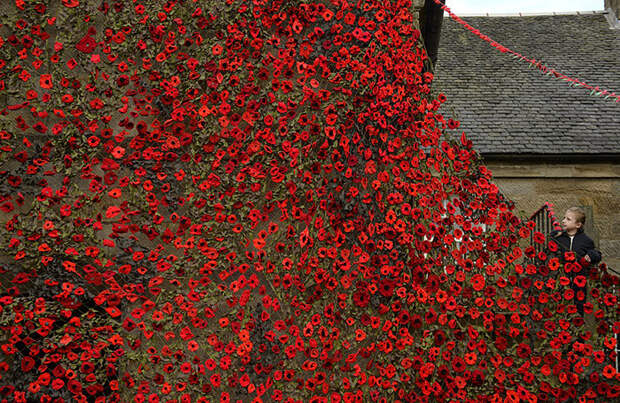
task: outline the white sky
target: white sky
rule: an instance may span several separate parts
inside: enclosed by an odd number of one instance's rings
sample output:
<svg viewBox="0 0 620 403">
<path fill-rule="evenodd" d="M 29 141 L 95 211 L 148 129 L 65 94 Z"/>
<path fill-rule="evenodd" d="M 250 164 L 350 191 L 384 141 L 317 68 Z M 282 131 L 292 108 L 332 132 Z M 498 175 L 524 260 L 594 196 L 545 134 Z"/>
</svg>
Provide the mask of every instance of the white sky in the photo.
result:
<svg viewBox="0 0 620 403">
<path fill-rule="evenodd" d="M 446 0 L 445 3 L 455 14 L 482 13 L 493 13 L 544 12 L 590 11 L 597 10 L 603 10 L 604 0 L 504 0 Z"/>
</svg>

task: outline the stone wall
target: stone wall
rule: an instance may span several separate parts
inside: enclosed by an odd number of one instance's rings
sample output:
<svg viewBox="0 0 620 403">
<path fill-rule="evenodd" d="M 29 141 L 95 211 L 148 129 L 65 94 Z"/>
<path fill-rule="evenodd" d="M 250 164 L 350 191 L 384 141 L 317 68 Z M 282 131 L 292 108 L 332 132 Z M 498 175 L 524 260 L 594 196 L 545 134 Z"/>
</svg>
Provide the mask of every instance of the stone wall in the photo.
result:
<svg viewBox="0 0 620 403">
<path fill-rule="evenodd" d="M 561 219 L 566 208 L 577 205 L 590 210 L 592 219 L 586 223 L 586 233 L 592 237 L 603 255 L 604 263 L 620 272 L 620 165 L 607 163 L 593 164 L 555 164 L 533 163 L 511 164 L 504 162 L 486 162 L 493 173 L 494 181 L 505 195 L 516 203 L 515 213 L 527 218 L 546 202 L 554 203 L 556 215 Z"/>
</svg>

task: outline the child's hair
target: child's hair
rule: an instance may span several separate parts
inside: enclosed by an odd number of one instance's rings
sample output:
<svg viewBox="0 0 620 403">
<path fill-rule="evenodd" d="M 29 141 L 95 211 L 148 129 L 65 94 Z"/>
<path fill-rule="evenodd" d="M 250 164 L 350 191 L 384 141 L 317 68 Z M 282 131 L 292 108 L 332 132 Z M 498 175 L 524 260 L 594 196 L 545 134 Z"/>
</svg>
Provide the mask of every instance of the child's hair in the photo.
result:
<svg viewBox="0 0 620 403">
<path fill-rule="evenodd" d="M 581 223 L 583 227 L 585 225 L 586 217 L 585 211 L 582 208 L 574 206 L 576 207 L 571 207 L 566 210 L 572 212 L 575 216 L 577 222 Z"/>
</svg>

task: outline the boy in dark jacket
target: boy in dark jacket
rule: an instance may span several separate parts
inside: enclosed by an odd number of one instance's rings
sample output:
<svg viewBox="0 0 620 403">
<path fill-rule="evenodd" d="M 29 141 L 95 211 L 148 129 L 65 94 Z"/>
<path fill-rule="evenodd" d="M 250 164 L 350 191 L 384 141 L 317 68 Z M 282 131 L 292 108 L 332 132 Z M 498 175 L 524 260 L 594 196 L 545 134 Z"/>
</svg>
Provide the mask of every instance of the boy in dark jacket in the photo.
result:
<svg viewBox="0 0 620 403">
<path fill-rule="evenodd" d="M 585 212 L 580 207 L 570 207 L 566 212 L 561 222 L 563 230 L 551 232 L 551 241 L 556 242 L 563 261 L 566 252 L 574 252 L 576 256 L 576 261 L 581 267 L 581 271 L 577 273 L 572 272 L 568 274 L 572 282 L 572 287 L 575 293 L 575 304 L 579 313 L 583 316 L 584 312 L 584 305 L 587 289 L 585 285 L 582 287 L 574 284 L 574 278 L 578 275 L 582 275 L 587 278 L 589 266 L 598 264 L 601 260 L 601 253 L 595 249 L 594 242 L 585 233 L 583 229 L 585 222 Z M 584 295 L 579 295 L 581 290 Z"/>
</svg>

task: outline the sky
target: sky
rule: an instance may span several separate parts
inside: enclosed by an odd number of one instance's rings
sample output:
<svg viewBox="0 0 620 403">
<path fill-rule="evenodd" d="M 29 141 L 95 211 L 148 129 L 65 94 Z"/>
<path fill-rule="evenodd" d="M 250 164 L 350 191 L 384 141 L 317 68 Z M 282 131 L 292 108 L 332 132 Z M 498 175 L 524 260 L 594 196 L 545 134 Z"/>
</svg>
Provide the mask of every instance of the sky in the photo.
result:
<svg viewBox="0 0 620 403">
<path fill-rule="evenodd" d="M 503 13 L 514 13 L 525 12 L 529 13 L 536 12 L 561 12 L 603 10 L 604 0 L 505 0 L 446 0 L 446 4 L 455 14 L 488 13 L 492 14 Z"/>
</svg>

